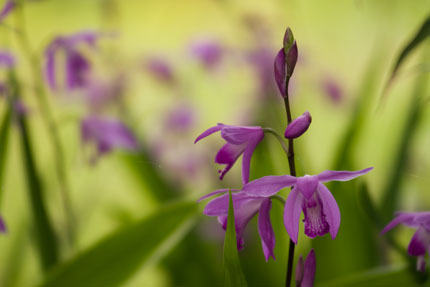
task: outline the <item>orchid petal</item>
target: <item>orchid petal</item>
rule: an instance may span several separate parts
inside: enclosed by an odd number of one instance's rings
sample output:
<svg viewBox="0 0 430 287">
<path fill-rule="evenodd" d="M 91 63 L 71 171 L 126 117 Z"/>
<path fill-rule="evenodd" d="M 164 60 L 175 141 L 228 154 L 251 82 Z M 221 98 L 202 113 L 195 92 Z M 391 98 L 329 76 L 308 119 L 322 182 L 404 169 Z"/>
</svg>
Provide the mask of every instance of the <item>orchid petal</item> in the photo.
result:
<svg viewBox="0 0 430 287">
<path fill-rule="evenodd" d="M 251 158 L 256 147 L 259 144 L 260 140 L 253 140 L 251 141 L 250 141 L 245 149 L 243 156 L 242 163 L 242 180 L 243 184 L 245 184 L 249 182 Z"/>
<path fill-rule="evenodd" d="M 218 125 L 211 127 L 199 135 L 194 142 L 194 144 L 201 140 L 202 139 L 222 129 L 225 126 L 222 124 L 218 124 Z"/>
<path fill-rule="evenodd" d="M 322 202 L 323 207 L 323 211 L 329 224 L 330 228 L 330 234 L 333 240 L 336 236 L 340 225 L 340 220 L 341 220 L 339 208 L 336 201 L 330 191 L 324 185 L 320 183 L 318 186 L 318 193 Z"/>
<path fill-rule="evenodd" d="M 392 221 L 387 224 L 381 232 L 381 234 L 383 234 L 387 232 L 393 228 L 400 223 L 404 223 L 413 221 L 414 217 L 415 219 L 415 214 L 409 213 L 398 213 L 398 214 Z"/>
<path fill-rule="evenodd" d="M 261 127 L 258 126 L 254 127 L 229 126 L 225 126 L 221 131 L 221 135 L 223 139 L 232 144 L 238 145 L 249 141 L 255 139 L 261 140 L 264 136 L 264 133 Z"/>
<path fill-rule="evenodd" d="M 222 180 L 224 176 L 232 167 L 239 157 L 244 151 L 246 147 L 246 145 L 245 144 L 239 145 L 235 145 L 228 143 L 227 143 L 220 149 L 215 157 L 215 163 L 222 164 L 226 164 L 226 167 L 222 170 L 219 171 L 220 175 L 220 180 Z"/>
<path fill-rule="evenodd" d="M 271 224 L 270 217 L 271 201 L 268 197 L 262 203 L 259 210 L 258 225 L 258 229 L 261 239 L 263 248 L 263 252 L 265 256 L 266 262 L 268 261 L 270 256 L 275 260 L 274 251 L 275 241 L 275 237 L 273 229 Z"/>
<path fill-rule="evenodd" d="M 363 175 L 367 173 L 373 169 L 373 166 L 368 168 L 356 171 L 336 171 L 328 170 L 324 171 L 319 174 L 318 175 L 318 179 L 320 182 L 337 181 L 348 181 L 357 177 Z"/>
<path fill-rule="evenodd" d="M 267 176 L 260 178 L 248 183 L 244 186 L 242 190 L 251 195 L 256 196 L 269 197 L 277 193 L 280 189 L 294 185 L 295 185 L 297 180 L 295 176 L 284 175 L 282 176 Z"/>
<path fill-rule="evenodd" d="M 408 253 L 413 256 L 416 256 L 425 255 L 430 244 L 430 233 L 425 230 L 425 229 L 421 227 L 419 228 L 418 228 L 411 240 L 408 247 Z"/>
<path fill-rule="evenodd" d="M 317 188 L 318 184 L 318 180 L 317 176 L 315 176 L 305 175 L 305 176 L 297 178 L 297 182 L 296 184 L 301 193 L 305 196 L 306 199 L 310 199 L 315 192 Z"/>
<path fill-rule="evenodd" d="M 305 261 L 304 266 L 303 280 L 302 281 L 300 287 L 313 287 L 314 285 L 315 274 L 316 266 L 316 261 L 314 249 L 311 249 Z"/>
<path fill-rule="evenodd" d="M 283 47 L 278 53 L 275 59 L 274 66 L 274 71 L 276 82 L 280 91 L 282 96 L 285 97 L 286 95 L 286 66 L 285 68 L 286 62 L 284 50 Z"/>
<path fill-rule="evenodd" d="M 284 224 L 289 235 L 292 241 L 297 244 L 298 239 L 299 227 L 299 223 L 301 212 L 302 212 L 303 196 L 298 190 L 297 187 L 294 187 L 288 196 L 285 206 L 284 211 Z"/>
</svg>

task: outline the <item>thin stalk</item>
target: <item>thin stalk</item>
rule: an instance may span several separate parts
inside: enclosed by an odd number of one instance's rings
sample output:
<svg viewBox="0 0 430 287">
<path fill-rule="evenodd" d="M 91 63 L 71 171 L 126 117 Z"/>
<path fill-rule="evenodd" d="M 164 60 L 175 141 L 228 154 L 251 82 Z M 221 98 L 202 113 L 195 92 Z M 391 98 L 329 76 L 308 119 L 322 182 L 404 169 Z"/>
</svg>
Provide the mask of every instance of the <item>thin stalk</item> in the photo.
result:
<svg viewBox="0 0 430 287">
<path fill-rule="evenodd" d="M 274 130 L 270 128 L 263 128 L 263 131 L 271 134 L 275 136 L 281 145 L 283 149 L 287 156 L 289 155 L 288 147 L 286 146 L 284 141 L 280 135 Z"/>
<path fill-rule="evenodd" d="M 291 285 L 292 275 L 294 256 L 295 247 L 295 243 L 290 239 L 289 246 L 289 250 L 287 267 L 286 278 L 286 287 L 290 287 Z M 294 150 L 293 139 L 288 139 L 288 149 L 287 154 L 290 171 L 291 176 L 296 176 L 295 162 L 294 157 Z M 286 85 L 286 96 L 284 97 L 284 101 L 288 124 L 290 124 L 292 120 L 291 112 L 290 108 L 289 99 L 288 88 L 289 78 L 287 78 Z"/>
<path fill-rule="evenodd" d="M 16 21 L 18 29 L 17 33 L 17 37 L 22 49 L 28 60 L 34 83 L 34 88 L 38 106 L 42 116 L 43 121 L 46 125 L 51 142 L 54 150 L 55 166 L 56 171 L 60 186 L 60 193 L 64 211 L 67 228 L 67 236 L 70 246 L 73 246 L 74 238 L 75 222 L 70 197 L 70 191 L 67 174 L 65 166 L 64 152 L 61 143 L 57 127 L 45 93 L 41 71 L 40 63 L 38 59 L 38 55 L 33 54 L 30 43 L 29 42 L 23 8 L 23 1 L 20 1 L 19 5 L 17 5 L 16 14 Z"/>
</svg>

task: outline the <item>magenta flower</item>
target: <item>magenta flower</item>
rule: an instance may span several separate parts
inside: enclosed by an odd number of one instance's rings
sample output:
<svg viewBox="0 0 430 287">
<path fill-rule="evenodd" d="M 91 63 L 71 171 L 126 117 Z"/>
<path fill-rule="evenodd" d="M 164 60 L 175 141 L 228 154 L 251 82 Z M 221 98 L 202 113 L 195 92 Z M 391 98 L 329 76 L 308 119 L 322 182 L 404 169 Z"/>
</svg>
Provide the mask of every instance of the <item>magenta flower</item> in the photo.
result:
<svg viewBox="0 0 430 287">
<path fill-rule="evenodd" d="M 191 44 L 190 51 L 192 55 L 196 58 L 201 61 L 206 68 L 211 69 L 218 65 L 221 60 L 224 53 L 224 49 L 223 48 L 218 41 L 211 39 L 207 39 L 203 38 L 197 40 Z"/>
<path fill-rule="evenodd" d="M 401 223 L 409 227 L 417 228 L 417 229 L 409 244 L 408 249 L 408 253 L 412 256 L 418 256 L 417 265 L 417 269 L 420 271 L 425 272 L 426 266 L 425 257 L 426 253 L 430 253 L 430 212 L 399 212 L 396 216 L 380 233 L 383 234 L 390 230 L 397 225 Z"/>
<path fill-rule="evenodd" d="M 223 170 L 219 170 L 220 180 L 222 180 L 224 176 L 231 168 L 237 160 L 240 155 L 243 154 L 242 167 L 242 180 L 244 184 L 249 182 L 250 164 L 252 155 L 257 145 L 264 137 L 264 133 L 261 127 L 257 126 L 235 126 L 219 124 L 210 128 L 205 131 L 196 138 L 195 143 L 215 132 L 221 131 L 221 136 L 227 142 L 218 152 L 215 158 L 215 163 L 221 164 L 225 164 L 226 166 Z"/>
<path fill-rule="evenodd" d="M 0 216 L 0 233 L 6 233 L 7 229 L 5 224 L 1 215 Z"/>
<path fill-rule="evenodd" d="M 308 255 L 304 264 L 303 263 L 303 259 L 301 255 L 296 266 L 296 272 L 295 276 L 296 284 L 297 287 L 313 287 L 314 285 L 316 262 L 314 249 L 311 249 Z"/>
<path fill-rule="evenodd" d="M 136 150 L 138 147 L 137 140 L 129 129 L 125 125 L 118 121 L 113 119 L 103 118 L 93 116 L 89 116 L 82 120 L 81 125 L 81 135 L 83 143 L 92 143 L 96 144 L 99 156 L 108 152 L 115 148 L 120 148 L 130 150 Z"/>
<path fill-rule="evenodd" d="M 65 74 L 66 79 L 65 80 L 66 89 L 70 91 L 71 90 L 85 86 L 86 82 L 86 78 L 88 75 L 91 67 L 90 63 L 78 49 L 78 45 L 85 44 L 95 49 L 97 39 L 100 37 L 100 34 L 92 31 L 86 31 L 68 36 L 60 36 L 55 38 L 48 46 L 45 51 L 46 62 L 45 67 L 45 75 L 48 83 L 52 90 L 57 90 L 56 69 L 56 61 L 55 57 L 57 53 L 62 52 L 65 54 L 66 61 Z"/>
<path fill-rule="evenodd" d="M 307 111 L 292 121 L 287 127 L 284 134 L 285 138 L 292 139 L 296 138 L 302 135 L 309 127 L 312 120 L 310 113 Z"/>
<path fill-rule="evenodd" d="M 258 222 L 258 229 L 261 239 L 263 251 L 266 261 L 271 257 L 275 259 L 274 252 L 275 238 L 270 219 L 271 199 L 269 198 L 251 196 L 243 192 L 239 192 L 235 193 L 232 193 L 232 197 L 235 217 L 235 224 L 237 236 L 237 246 L 239 250 L 243 248 L 244 241 L 243 234 L 246 226 L 253 216 L 259 213 Z M 209 216 L 217 216 L 219 222 L 224 230 L 226 230 L 229 202 L 229 194 L 227 193 L 210 201 L 206 206 L 203 213 Z M 216 194 L 228 192 L 225 188 L 211 193 L 199 199 L 202 200 Z"/>
<path fill-rule="evenodd" d="M 287 231 L 292 241 L 297 244 L 299 228 L 299 221 L 302 210 L 305 216 L 304 220 L 305 226 L 305 234 L 311 238 L 324 235 L 329 232 L 333 240 L 336 236 L 340 225 L 340 212 L 336 201 L 331 193 L 323 183 L 330 181 L 347 181 L 367 173 L 374 168 L 369 168 L 357 171 L 335 171 L 327 170 L 317 175 L 306 175 L 302 177 L 296 177 L 288 175 L 278 176 L 266 176 L 253 181 L 247 184 L 243 187 L 243 191 L 253 196 L 264 197 L 269 197 L 276 194 L 282 188 L 294 186 L 287 199 L 284 210 L 284 223 Z"/>
</svg>

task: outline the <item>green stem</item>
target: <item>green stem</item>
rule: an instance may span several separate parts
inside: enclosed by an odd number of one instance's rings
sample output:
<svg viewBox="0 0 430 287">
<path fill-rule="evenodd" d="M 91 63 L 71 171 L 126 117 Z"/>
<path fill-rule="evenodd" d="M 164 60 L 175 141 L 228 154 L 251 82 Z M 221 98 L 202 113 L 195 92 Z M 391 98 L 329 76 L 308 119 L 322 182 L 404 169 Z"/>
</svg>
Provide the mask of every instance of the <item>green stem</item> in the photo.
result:
<svg viewBox="0 0 430 287">
<path fill-rule="evenodd" d="M 271 134 L 275 136 L 281 145 L 283 149 L 287 156 L 288 156 L 289 153 L 288 148 L 285 144 L 285 143 L 281 136 L 274 130 L 270 128 L 263 128 L 263 131 Z"/>
<path fill-rule="evenodd" d="M 48 102 L 44 87 L 40 64 L 37 54 L 33 54 L 27 33 L 22 1 L 17 5 L 16 16 L 18 30 L 17 35 L 20 44 L 29 63 L 34 82 L 34 88 L 37 102 L 44 122 L 47 128 L 50 139 L 54 150 L 55 166 L 56 173 L 60 184 L 60 191 L 67 227 L 67 238 L 70 246 L 73 246 L 74 238 L 75 223 L 71 201 L 69 196 L 70 191 L 67 174 L 65 167 L 65 162 L 64 153 L 59 136 L 58 129 Z"/>
<path fill-rule="evenodd" d="M 294 256 L 295 247 L 295 243 L 290 238 L 289 247 L 288 261 L 287 265 L 286 282 L 286 287 L 290 287 L 291 285 Z M 293 139 L 288 139 L 288 148 L 287 155 L 289 164 L 290 172 L 291 176 L 296 176 L 295 162 L 294 157 L 294 150 Z M 292 120 L 291 112 L 290 107 L 289 100 L 288 87 L 289 79 L 287 76 L 286 87 L 286 96 L 284 97 L 284 101 L 288 124 L 290 124 Z"/>
</svg>

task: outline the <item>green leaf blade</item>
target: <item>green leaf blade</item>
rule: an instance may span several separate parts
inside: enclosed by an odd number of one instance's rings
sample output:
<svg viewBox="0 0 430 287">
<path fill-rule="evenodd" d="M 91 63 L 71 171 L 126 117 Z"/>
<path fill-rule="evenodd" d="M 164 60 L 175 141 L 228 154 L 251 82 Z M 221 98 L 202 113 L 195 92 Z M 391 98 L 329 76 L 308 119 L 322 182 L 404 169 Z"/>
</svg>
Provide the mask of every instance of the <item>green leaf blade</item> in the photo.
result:
<svg viewBox="0 0 430 287">
<path fill-rule="evenodd" d="M 229 191 L 229 206 L 227 226 L 226 230 L 224 246 L 224 266 L 225 286 L 239 287 L 243 286 L 247 286 L 246 280 L 240 265 L 239 254 L 238 255 L 237 245 L 234 213 L 233 202 L 232 198 L 231 191 Z"/>
<path fill-rule="evenodd" d="M 118 231 L 108 236 L 95 245 L 56 269 L 49 275 L 41 286 L 117 286 L 124 282 L 141 266 L 148 263 L 154 258 L 158 258 L 164 255 L 175 244 L 180 241 L 191 226 L 197 209 L 195 202 L 182 202 L 164 207 L 158 211 L 140 221 Z"/>
</svg>

